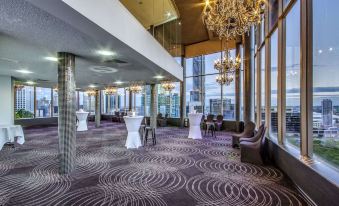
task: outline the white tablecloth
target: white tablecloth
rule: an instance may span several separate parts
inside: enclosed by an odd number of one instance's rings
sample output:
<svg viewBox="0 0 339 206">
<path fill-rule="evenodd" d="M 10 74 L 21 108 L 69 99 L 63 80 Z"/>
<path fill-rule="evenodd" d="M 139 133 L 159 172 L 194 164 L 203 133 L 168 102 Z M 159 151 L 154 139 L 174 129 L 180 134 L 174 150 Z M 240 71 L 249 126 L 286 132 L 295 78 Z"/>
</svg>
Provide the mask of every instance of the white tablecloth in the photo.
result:
<svg viewBox="0 0 339 206">
<path fill-rule="evenodd" d="M 190 127 L 189 131 L 189 135 L 188 138 L 195 139 L 202 139 L 201 131 L 200 127 L 202 115 L 202 113 L 190 113 L 188 114 Z"/>
<path fill-rule="evenodd" d="M 90 112 L 76 112 L 76 115 L 79 121 L 78 124 L 77 131 L 86 131 L 88 130 L 87 123 L 87 117 L 89 113 Z"/>
<path fill-rule="evenodd" d="M 0 151 L 4 145 L 5 144 L 9 142 L 13 142 L 15 141 L 15 137 L 17 137 L 17 143 L 22 144 L 25 142 L 23 130 L 21 126 L 19 125 L 0 125 Z"/>
<path fill-rule="evenodd" d="M 139 130 L 141 123 L 144 117 L 142 116 L 136 116 L 132 117 L 128 116 L 125 116 L 123 117 L 127 128 L 128 134 L 125 146 L 128 148 L 126 149 L 133 148 L 137 148 L 141 146 L 142 146 L 140 137 Z"/>
</svg>

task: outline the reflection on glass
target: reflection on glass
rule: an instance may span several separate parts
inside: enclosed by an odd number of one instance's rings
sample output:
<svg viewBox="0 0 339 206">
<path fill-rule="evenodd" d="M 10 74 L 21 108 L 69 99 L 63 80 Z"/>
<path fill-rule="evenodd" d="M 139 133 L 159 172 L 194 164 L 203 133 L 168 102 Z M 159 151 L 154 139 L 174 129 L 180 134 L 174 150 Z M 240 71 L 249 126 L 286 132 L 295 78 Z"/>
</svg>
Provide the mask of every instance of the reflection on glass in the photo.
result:
<svg viewBox="0 0 339 206">
<path fill-rule="evenodd" d="M 337 37 L 339 34 L 339 25 L 337 22 L 339 15 L 338 11 L 339 5 L 339 1 L 333 0 L 324 0 L 320 1 L 313 1 L 313 69 L 313 150 L 315 154 L 338 168 L 339 168 L 339 83 L 338 79 L 339 73 L 339 40 Z"/>
<path fill-rule="evenodd" d="M 179 82 L 175 82 L 175 87 L 171 92 L 167 91 L 164 90 L 161 85 L 158 85 L 158 112 L 162 114 L 164 117 L 166 114 L 170 117 L 175 118 L 179 118 L 180 116 L 180 84 Z"/>
<path fill-rule="evenodd" d="M 286 138 L 287 142 L 295 146 L 300 148 L 300 21 L 297 20 L 300 19 L 300 5 L 299 0 L 293 7 L 286 17 Z"/>
</svg>

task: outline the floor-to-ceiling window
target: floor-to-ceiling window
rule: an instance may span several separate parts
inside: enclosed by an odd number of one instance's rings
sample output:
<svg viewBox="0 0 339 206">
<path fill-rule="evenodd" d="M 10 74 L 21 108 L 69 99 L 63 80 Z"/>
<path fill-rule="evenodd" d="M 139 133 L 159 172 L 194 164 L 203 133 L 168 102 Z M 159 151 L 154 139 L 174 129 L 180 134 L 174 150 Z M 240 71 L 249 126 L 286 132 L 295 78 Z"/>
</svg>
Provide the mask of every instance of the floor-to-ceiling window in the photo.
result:
<svg viewBox="0 0 339 206">
<path fill-rule="evenodd" d="M 34 87 L 32 86 L 22 86 L 24 87 L 15 90 L 16 94 L 15 95 L 16 99 L 15 100 L 15 107 L 14 105 L 15 111 L 15 118 L 18 119 L 29 118 L 33 118 L 34 116 Z"/>
<path fill-rule="evenodd" d="M 205 115 L 212 114 L 216 116 L 222 113 L 225 119 L 234 120 L 235 118 L 235 80 L 229 85 L 224 85 L 222 90 L 220 84 L 216 82 L 218 71 L 214 69 L 214 61 L 221 58 L 221 52 L 186 59 L 186 112 L 189 113 L 190 108 L 194 108 L 197 112 L 204 113 Z M 230 53 L 232 58 L 235 59 L 235 49 L 230 51 Z M 223 101 L 220 97 L 223 96 Z M 221 96 L 221 90 L 223 92 Z M 223 104 L 223 107 L 220 105 Z M 220 109 L 223 108 L 223 111 Z"/>
<path fill-rule="evenodd" d="M 36 117 L 51 117 L 51 95 L 52 89 L 50 88 L 36 87 Z"/>
<path fill-rule="evenodd" d="M 298 21 L 300 18 L 300 1 L 297 1 L 287 15 L 285 19 L 286 31 L 286 43 L 285 50 L 286 74 L 285 72 L 286 80 L 286 109 L 286 138 L 287 142 L 297 147 L 300 147 L 300 134 L 301 130 L 300 113 L 300 63 L 300 21 Z"/>
<path fill-rule="evenodd" d="M 275 136 L 277 135 L 278 127 L 278 113 L 277 104 L 278 84 L 278 33 L 276 29 L 272 34 L 270 38 L 270 50 L 271 48 L 270 55 L 270 63 L 271 61 L 270 70 L 270 113 L 270 119 L 271 117 L 270 124 L 270 134 L 271 136 Z"/>
<path fill-rule="evenodd" d="M 265 100 L 266 93 L 265 95 L 266 89 L 266 84 L 265 86 L 266 78 L 266 68 L 265 55 L 266 55 L 265 51 L 265 47 L 264 45 L 260 51 L 260 59 L 261 63 L 260 64 L 261 70 L 260 74 L 261 78 L 260 77 L 261 91 L 261 122 L 264 123 L 265 121 L 266 115 L 265 117 L 266 111 L 265 112 L 266 98 Z"/>
<path fill-rule="evenodd" d="M 339 7 L 339 1 L 335 0 L 319 0 L 317 1 L 313 1 L 313 150 L 314 154 L 339 168 L 339 41 L 338 37 L 339 33 L 339 25 L 337 21 L 339 17 L 338 9 Z"/>
<path fill-rule="evenodd" d="M 53 94 L 53 100 L 52 113 L 54 117 L 58 116 L 58 108 L 59 110 L 58 103 L 58 90 L 54 89 L 52 90 Z"/>
</svg>

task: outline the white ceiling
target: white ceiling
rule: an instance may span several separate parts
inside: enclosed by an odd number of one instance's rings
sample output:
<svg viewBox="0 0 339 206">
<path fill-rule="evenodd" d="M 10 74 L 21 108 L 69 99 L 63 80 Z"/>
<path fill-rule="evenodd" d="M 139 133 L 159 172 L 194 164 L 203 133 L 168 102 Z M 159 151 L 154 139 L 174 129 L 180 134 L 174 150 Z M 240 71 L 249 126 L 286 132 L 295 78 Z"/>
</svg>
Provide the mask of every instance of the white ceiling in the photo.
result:
<svg viewBox="0 0 339 206">
<path fill-rule="evenodd" d="M 47 56 L 56 56 L 58 51 L 69 52 L 76 55 L 76 79 L 77 87 L 87 88 L 89 84 L 98 84 L 102 86 L 108 85 L 118 81 L 122 81 L 127 83 L 131 81 L 143 81 L 146 83 L 156 83 L 155 75 L 163 75 L 168 78 L 175 79 L 172 75 L 155 64 L 102 29 L 98 26 L 76 12 L 61 1 L 57 0 L 46 0 L 42 1 L 32 0 L 27 1 L 19 0 L 0 0 L 0 75 L 7 75 L 26 80 L 46 80 L 48 85 L 55 85 L 57 81 L 57 64 L 43 59 Z M 98 55 L 96 51 L 101 49 L 111 50 L 115 52 L 114 61 L 108 62 L 102 56 Z M 114 73 L 102 74 L 90 69 L 94 67 L 107 67 L 114 68 L 118 71 Z M 46 5 L 55 12 L 62 11 L 63 20 L 36 6 L 46 7 Z M 15 70 L 25 68 L 35 73 L 32 74 L 20 74 Z M 72 19 L 72 23 L 63 21 L 68 18 Z M 128 62 L 122 64 L 118 61 Z"/>
</svg>

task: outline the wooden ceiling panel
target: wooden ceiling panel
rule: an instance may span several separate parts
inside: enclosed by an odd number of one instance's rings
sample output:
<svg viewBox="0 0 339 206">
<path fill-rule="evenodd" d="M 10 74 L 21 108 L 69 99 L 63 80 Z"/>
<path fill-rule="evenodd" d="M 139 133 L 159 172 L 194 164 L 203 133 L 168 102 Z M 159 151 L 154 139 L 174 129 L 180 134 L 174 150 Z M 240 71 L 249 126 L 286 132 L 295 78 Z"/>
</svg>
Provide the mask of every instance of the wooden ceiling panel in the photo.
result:
<svg viewBox="0 0 339 206">
<path fill-rule="evenodd" d="M 205 5 L 203 0 L 175 0 L 175 2 L 180 14 L 182 29 L 182 44 L 185 45 L 189 45 L 200 42 L 204 41 L 209 40 L 209 36 L 206 28 L 202 20 L 202 13 Z"/>
</svg>

